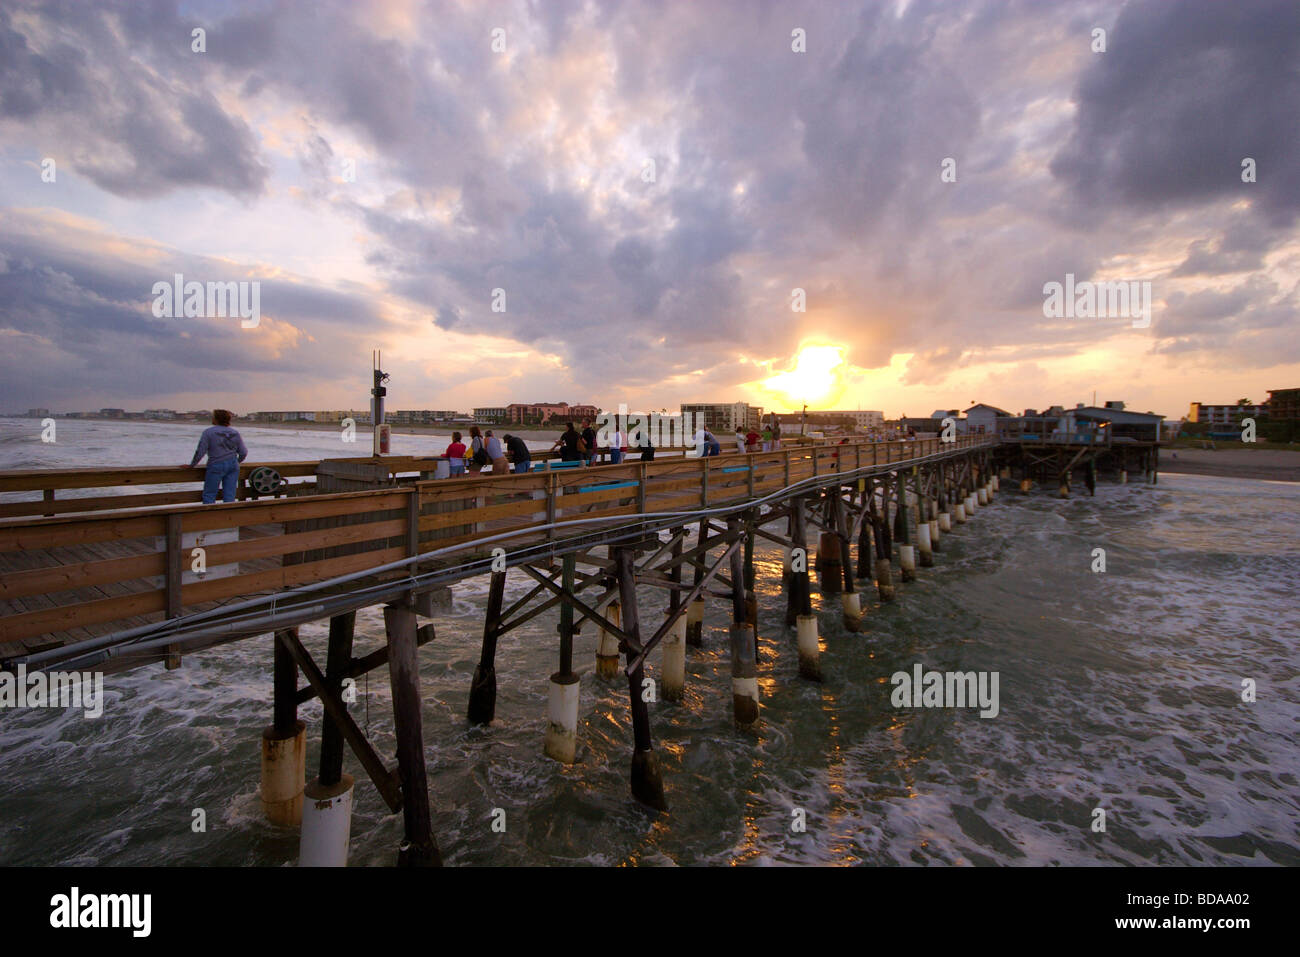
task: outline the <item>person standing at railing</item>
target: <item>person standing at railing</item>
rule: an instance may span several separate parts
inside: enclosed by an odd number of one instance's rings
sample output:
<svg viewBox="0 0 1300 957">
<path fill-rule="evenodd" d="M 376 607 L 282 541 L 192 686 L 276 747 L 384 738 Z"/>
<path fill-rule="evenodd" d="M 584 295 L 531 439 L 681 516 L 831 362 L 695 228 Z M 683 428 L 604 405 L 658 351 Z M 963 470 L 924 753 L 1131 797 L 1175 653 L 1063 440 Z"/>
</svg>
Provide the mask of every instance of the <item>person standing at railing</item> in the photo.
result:
<svg viewBox="0 0 1300 957">
<path fill-rule="evenodd" d="M 211 426 L 203 432 L 189 467 L 194 468 L 206 456 L 208 460 L 206 469 L 202 498 L 203 504 L 214 504 L 219 489 L 224 503 L 235 502 L 239 481 L 239 465 L 248 456 L 248 451 L 238 431 L 230 427 L 232 412 L 222 409 L 214 409 Z"/>
<path fill-rule="evenodd" d="M 483 437 L 478 426 L 474 425 L 470 429 L 470 452 L 472 465 L 481 471 L 489 462 Z"/>
<path fill-rule="evenodd" d="M 625 450 L 626 438 L 625 434 L 621 428 L 616 427 L 615 431 L 612 433 L 610 451 L 610 460 L 612 464 L 621 464 Z"/>
<path fill-rule="evenodd" d="M 488 430 L 485 434 L 485 450 L 491 465 L 491 474 L 509 474 L 509 467 L 501 441 L 494 434 L 493 430 Z"/>
<path fill-rule="evenodd" d="M 584 445 L 581 434 L 575 429 L 573 422 L 568 422 L 565 430 L 553 444 L 550 451 L 555 452 L 558 448 L 561 452 L 561 458 L 562 462 L 580 461 L 582 457 L 580 446 Z"/>
<path fill-rule="evenodd" d="M 735 440 L 738 452 L 743 454 L 746 450 L 746 438 L 743 427 L 738 425 L 735 430 Z"/>
<path fill-rule="evenodd" d="M 465 463 L 466 447 L 462 441 L 462 434 L 455 430 L 452 434 L 452 442 L 447 448 L 444 454 L 448 460 L 450 477 L 465 475 L 466 470 Z"/>
<path fill-rule="evenodd" d="M 531 453 L 523 439 L 507 433 L 504 437 L 505 446 L 513 466 L 513 472 L 517 474 L 526 473 L 531 469 Z"/>
<path fill-rule="evenodd" d="M 583 419 L 583 427 L 580 434 L 581 441 L 580 454 L 588 467 L 596 465 L 597 443 L 597 434 L 590 419 Z"/>
</svg>

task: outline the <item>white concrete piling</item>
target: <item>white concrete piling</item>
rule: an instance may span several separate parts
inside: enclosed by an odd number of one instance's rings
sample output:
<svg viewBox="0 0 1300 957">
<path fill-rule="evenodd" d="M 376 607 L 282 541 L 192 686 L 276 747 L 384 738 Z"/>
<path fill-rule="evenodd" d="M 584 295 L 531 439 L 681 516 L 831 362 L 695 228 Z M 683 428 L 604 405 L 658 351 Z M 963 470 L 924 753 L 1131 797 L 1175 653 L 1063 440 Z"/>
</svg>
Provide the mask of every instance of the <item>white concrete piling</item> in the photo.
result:
<svg viewBox="0 0 1300 957">
<path fill-rule="evenodd" d="M 545 737 L 544 751 L 547 756 L 566 764 L 575 763 L 580 689 L 580 681 L 578 675 L 554 673 L 550 677 L 548 700 L 548 725 Z"/>
<path fill-rule="evenodd" d="M 903 582 L 910 582 L 916 580 L 916 559 L 914 546 L 907 544 L 899 545 L 899 557 L 901 572 L 901 577 Z"/>
<path fill-rule="evenodd" d="M 697 647 L 702 646 L 702 628 L 705 606 L 705 599 L 699 597 L 690 602 L 688 606 L 686 620 L 686 640 L 688 644 Z"/>
<path fill-rule="evenodd" d="M 917 548 L 921 567 L 933 567 L 933 560 L 932 531 L 930 522 L 917 523 Z"/>
<path fill-rule="evenodd" d="M 862 618 L 862 612 L 860 596 L 856 591 L 843 592 L 841 596 L 844 625 L 847 631 L 855 632 L 861 630 Z"/>
<path fill-rule="evenodd" d="M 297 721 L 295 733 L 281 736 L 272 725 L 265 729 L 262 736 L 261 779 L 261 801 L 265 815 L 272 824 L 284 827 L 297 827 L 301 822 L 305 781 L 306 751 L 305 722 Z"/>
<path fill-rule="evenodd" d="M 617 676 L 619 669 L 619 644 L 617 636 L 603 628 L 599 630 L 596 658 L 596 674 L 598 678 L 611 679 Z M 619 602 L 610 602 L 605 611 L 605 617 L 612 625 L 621 626 L 621 611 Z"/>
<path fill-rule="evenodd" d="M 801 615 L 797 616 L 797 644 L 800 677 L 821 681 L 819 636 L 818 635 L 818 618 L 814 615 Z"/>
<path fill-rule="evenodd" d="M 737 727 L 743 729 L 753 727 L 759 720 L 759 695 L 756 666 L 754 655 L 755 640 L 752 626 L 746 623 L 731 625 L 733 713 Z"/>
<path fill-rule="evenodd" d="M 305 867 L 341 867 L 347 864 L 350 839 L 350 827 L 354 788 L 353 777 L 345 773 L 334 785 L 322 785 L 315 779 L 305 787 L 301 833 L 299 865 Z"/>
</svg>

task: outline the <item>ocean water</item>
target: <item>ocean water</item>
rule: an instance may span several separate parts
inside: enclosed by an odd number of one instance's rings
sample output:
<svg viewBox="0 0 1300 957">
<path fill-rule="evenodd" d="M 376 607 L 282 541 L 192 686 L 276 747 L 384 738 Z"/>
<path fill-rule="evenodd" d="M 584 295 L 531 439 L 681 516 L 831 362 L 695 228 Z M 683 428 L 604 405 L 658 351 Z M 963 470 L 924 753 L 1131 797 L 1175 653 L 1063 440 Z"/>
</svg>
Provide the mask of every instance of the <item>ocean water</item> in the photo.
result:
<svg viewBox="0 0 1300 957">
<path fill-rule="evenodd" d="M 542 756 L 548 678 L 559 657 L 555 615 L 544 615 L 503 637 L 499 645 L 497 722 L 471 729 L 463 719 L 482 626 L 486 578 L 457 584 L 451 611 L 436 619 L 437 639 L 420 651 L 423 713 L 435 835 L 448 864 L 1187 865 L 1300 863 L 1300 675 L 1296 666 L 1300 632 L 1300 485 L 1164 473 L 1157 486 L 1102 483 L 1094 497 L 1000 492 L 994 504 L 943 538 L 935 564 L 884 607 L 864 585 L 864 632 L 844 632 L 837 599 L 815 598 L 823 640 L 821 685 L 800 680 L 780 588 L 780 553 L 758 547 L 762 721 L 756 733 L 738 733 L 731 724 L 726 602 L 709 602 L 703 649 L 688 649 L 686 698 L 681 704 L 651 703 L 651 719 L 670 811 L 656 816 L 632 802 L 628 789 L 631 737 L 626 680 L 603 683 L 590 672 L 597 635 L 589 625 L 575 640 L 575 660 L 582 668 L 578 763 L 566 768 Z M 0 864 L 293 865 L 297 835 L 265 823 L 258 798 L 259 733 L 271 718 L 271 640 L 264 637 L 190 656 L 177 672 L 153 668 L 105 678 L 106 712 L 93 721 L 78 712 L 0 710 Z M 41 445 L 34 420 L 0 420 L 0 468 L 188 462 L 195 426 L 60 422 L 57 444 Z M 976 708 L 894 708 L 889 677 L 918 663 L 928 670 L 997 672 L 999 714 L 983 719 Z M 390 814 L 349 752 L 344 767 L 357 778 L 350 864 L 390 865 L 401 837 L 401 815 Z M 383 756 L 394 754 L 390 699 L 383 669 L 360 681 L 352 712 Z M 246 429 L 256 459 L 339 455 L 334 434 Z M 383 643 L 382 614 L 371 608 L 358 614 L 357 655 Z M 308 726 L 309 774 L 314 773 L 321 723 L 318 703 L 299 709 Z M 661 592 L 642 592 L 641 620 L 654 622 L 666 602 Z M 323 661 L 325 627 L 303 628 L 304 642 Z M 530 587 L 521 575 L 510 576 L 507 603 Z M 1091 571 L 1096 548 L 1106 549 L 1106 572 Z M 206 833 L 190 828 L 198 808 L 206 813 Z M 505 833 L 491 829 L 496 808 L 505 811 Z M 1254 682 L 1256 701 L 1242 701 L 1244 680 Z M 1105 809 L 1105 832 L 1093 831 L 1097 808 Z"/>
</svg>

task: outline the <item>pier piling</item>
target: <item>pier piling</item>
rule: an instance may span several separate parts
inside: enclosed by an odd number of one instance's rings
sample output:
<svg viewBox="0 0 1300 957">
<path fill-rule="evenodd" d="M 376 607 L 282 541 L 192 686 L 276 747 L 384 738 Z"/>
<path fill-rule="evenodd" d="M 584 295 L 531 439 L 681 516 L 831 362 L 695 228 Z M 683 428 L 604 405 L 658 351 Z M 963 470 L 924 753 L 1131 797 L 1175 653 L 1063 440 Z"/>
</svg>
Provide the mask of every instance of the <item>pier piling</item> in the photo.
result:
<svg viewBox="0 0 1300 957">
<path fill-rule="evenodd" d="M 402 789 L 402 807 L 404 823 L 404 840 L 399 849 L 398 866 L 441 866 L 441 856 L 432 834 L 427 775 L 424 755 L 417 650 L 417 624 L 415 611 L 409 604 L 386 604 L 384 614 L 389 650 L 388 662 L 393 705 L 398 766 Z"/>
<path fill-rule="evenodd" d="M 633 725 L 634 745 L 630 779 L 632 795 L 636 800 L 650 808 L 661 811 L 668 809 L 664 794 L 662 773 L 657 756 L 653 749 L 648 708 L 644 687 L 644 666 L 638 661 L 633 668 L 634 660 L 642 653 L 636 592 L 634 553 L 632 549 L 620 547 L 614 549 L 613 556 L 618 581 L 622 619 L 621 627 L 628 640 L 625 646 L 631 717 Z"/>
<path fill-rule="evenodd" d="M 496 698 L 495 657 L 503 600 L 506 571 L 491 573 L 480 660 L 473 675 L 467 712 L 471 724 L 488 724 L 494 719 Z"/>
<path fill-rule="evenodd" d="M 754 633 L 748 624 L 743 588 L 743 557 L 740 549 L 732 551 L 730 571 L 733 581 L 733 621 L 730 632 L 733 715 L 737 727 L 743 730 L 757 725 L 759 713 L 756 654 Z M 728 524 L 733 537 L 741 533 L 739 523 L 733 520 Z"/>
<path fill-rule="evenodd" d="M 260 794 L 264 812 L 271 824 L 284 827 L 295 827 L 301 823 L 304 791 L 306 746 L 305 723 L 297 718 L 296 704 L 297 688 L 297 667 L 290 653 L 279 640 L 275 640 L 273 664 L 273 723 L 262 732 Z"/>
<path fill-rule="evenodd" d="M 580 689 L 579 676 L 572 672 L 572 649 L 574 630 L 574 607 L 567 601 L 561 601 L 558 630 L 560 639 L 559 669 L 550 676 L 548 684 L 547 728 L 544 741 L 544 754 L 562 763 L 571 764 L 575 762 Z M 565 595 L 573 594 L 575 570 L 575 555 L 567 554 L 562 557 L 562 585 Z"/>
</svg>

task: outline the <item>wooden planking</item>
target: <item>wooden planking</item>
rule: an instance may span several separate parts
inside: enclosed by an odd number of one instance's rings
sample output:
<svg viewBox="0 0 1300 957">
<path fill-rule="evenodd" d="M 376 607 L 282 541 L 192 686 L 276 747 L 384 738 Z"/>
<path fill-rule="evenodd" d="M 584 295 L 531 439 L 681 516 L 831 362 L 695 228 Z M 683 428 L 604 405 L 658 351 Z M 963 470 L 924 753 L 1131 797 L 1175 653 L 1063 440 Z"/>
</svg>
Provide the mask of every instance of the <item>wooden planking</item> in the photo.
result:
<svg viewBox="0 0 1300 957">
<path fill-rule="evenodd" d="M 91 511 L 119 510 L 187 503 L 202 503 L 202 489 L 193 490 L 123 495 L 107 497 L 69 498 L 29 502 L 18 502 L 0 503 L 0 518 L 5 518 Z"/>
<path fill-rule="evenodd" d="M 39 524 L 20 526 L 0 526 L 0 552 L 16 550 L 42 550 L 51 548 L 146 537 L 162 537 L 165 533 L 165 513 L 160 512 L 147 516 L 123 518 L 80 519 L 74 524 L 65 524 L 65 519 L 51 519 Z"/>
<path fill-rule="evenodd" d="M 405 557 L 406 548 L 398 547 L 366 552 L 305 564 L 258 571 L 252 574 L 216 579 L 185 585 L 182 590 L 183 603 L 186 607 L 207 601 L 246 595 L 304 584 L 373 567 Z M 57 606 L 0 619 L 0 644 L 70 628 L 113 621 L 132 616 L 166 611 L 165 589 L 159 588 L 101 599 Z"/>
<path fill-rule="evenodd" d="M 184 531 L 204 531 L 333 516 L 351 515 L 360 511 L 403 508 L 411 489 L 401 488 L 376 492 L 366 491 L 264 501 L 188 507 L 138 516 L 106 516 L 91 518 L 51 518 L 25 525 L 0 525 L 0 552 L 17 549 L 28 550 L 165 535 L 165 514 L 184 514 Z"/>
<path fill-rule="evenodd" d="M 547 502 L 543 499 L 530 499 L 522 501 L 505 503 L 469 509 L 465 509 L 424 515 L 420 518 L 419 527 L 421 532 L 487 522 L 506 518 L 526 516 L 545 511 Z M 531 520 L 522 524 L 534 524 Z"/>
</svg>

